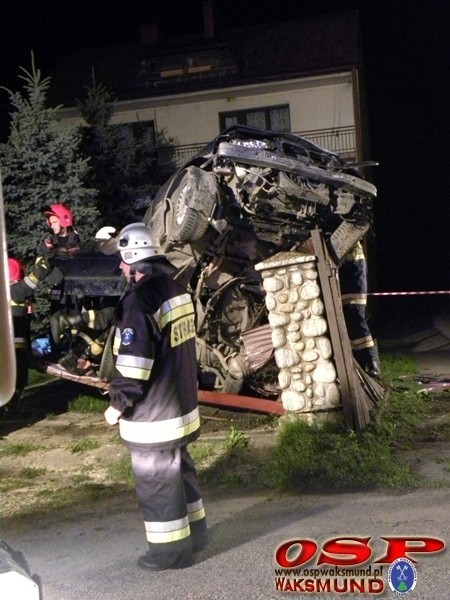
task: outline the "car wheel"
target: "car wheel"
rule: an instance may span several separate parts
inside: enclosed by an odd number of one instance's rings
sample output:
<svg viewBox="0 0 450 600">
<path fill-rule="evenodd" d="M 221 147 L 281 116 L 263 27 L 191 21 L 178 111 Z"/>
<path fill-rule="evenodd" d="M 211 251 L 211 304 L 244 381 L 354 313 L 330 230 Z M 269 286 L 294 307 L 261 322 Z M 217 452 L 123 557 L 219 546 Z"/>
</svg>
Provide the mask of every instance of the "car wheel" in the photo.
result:
<svg viewBox="0 0 450 600">
<path fill-rule="evenodd" d="M 115 362 L 112 350 L 113 343 L 114 337 L 114 333 L 115 327 L 111 327 L 110 333 L 108 335 L 103 351 L 99 369 L 98 374 L 99 378 L 106 381 L 110 382 L 114 378 L 115 374 Z"/>
<path fill-rule="evenodd" d="M 172 196 L 173 208 L 173 218 L 171 236 L 175 241 L 192 242 L 200 240 L 208 229 L 210 216 L 219 194 L 216 182 L 210 173 L 205 172 L 198 168 L 190 166 L 182 175 L 180 183 Z"/>
</svg>

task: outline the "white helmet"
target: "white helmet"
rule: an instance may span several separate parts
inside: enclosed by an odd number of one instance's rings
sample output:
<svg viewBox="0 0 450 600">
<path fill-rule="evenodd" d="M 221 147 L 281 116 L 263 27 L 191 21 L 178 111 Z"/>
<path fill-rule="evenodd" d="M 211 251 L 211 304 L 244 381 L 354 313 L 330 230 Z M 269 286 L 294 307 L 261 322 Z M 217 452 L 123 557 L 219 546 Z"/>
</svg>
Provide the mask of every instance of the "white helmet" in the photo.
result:
<svg viewBox="0 0 450 600">
<path fill-rule="evenodd" d="M 149 258 L 160 256 L 165 256 L 163 251 L 153 231 L 143 223 L 131 223 L 122 229 L 118 236 L 117 248 L 120 253 L 123 262 L 131 265 Z"/>
</svg>

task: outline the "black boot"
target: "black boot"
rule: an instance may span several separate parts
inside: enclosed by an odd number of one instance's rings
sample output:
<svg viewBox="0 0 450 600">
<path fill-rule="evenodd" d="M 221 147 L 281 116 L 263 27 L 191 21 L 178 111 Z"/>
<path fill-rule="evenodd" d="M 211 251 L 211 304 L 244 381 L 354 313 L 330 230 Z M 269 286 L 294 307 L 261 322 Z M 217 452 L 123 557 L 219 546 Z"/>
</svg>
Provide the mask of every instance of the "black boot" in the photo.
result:
<svg viewBox="0 0 450 600">
<path fill-rule="evenodd" d="M 164 566 L 162 564 L 158 564 L 154 562 L 149 554 L 151 553 L 147 553 L 137 558 L 137 565 L 141 568 L 148 571 L 159 571 L 171 569 L 182 569 L 190 567 L 193 563 L 192 557 L 187 557 L 174 563 L 170 565 Z"/>
<path fill-rule="evenodd" d="M 378 353 L 376 345 L 360 350 L 354 351 L 354 356 L 357 361 L 367 374 L 368 374 L 372 377 L 376 378 L 381 375 L 381 370 L 378 358 Z"/>
<path fill-rule="evenodd" d="M 70 373 L 74 374 L 78 374 L 77 361 L 77 357 L 70 351 L 58 360 L 58 365 L 62 367 L 62 368 Z"/>
<path fill-rule="evenodd" d="M 81 375 L 84 371 L 78 368 L 78 359 L 84 357 L 89 354 L 89 347 L 87 343 L 84 339 L 77 337 L 73 343 L 71 348 L 68 353 L 63 356 L 58 362 L 61 367 L 67 371 L 73 374 Z"/>
</svg>

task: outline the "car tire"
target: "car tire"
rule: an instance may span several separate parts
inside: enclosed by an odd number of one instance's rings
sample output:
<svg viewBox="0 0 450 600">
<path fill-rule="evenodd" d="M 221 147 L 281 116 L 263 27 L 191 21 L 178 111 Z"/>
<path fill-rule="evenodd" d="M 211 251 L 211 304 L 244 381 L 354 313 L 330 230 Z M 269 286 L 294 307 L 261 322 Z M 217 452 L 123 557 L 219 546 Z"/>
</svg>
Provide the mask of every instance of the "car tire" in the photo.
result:
<svg viewBox="0 0 450 600">
<path fill-rule="evenodd" d="M 214 206 L 217 201 L 219 192 L 215 181 L 210 174 L 196 167 L 191 166 L 180 175 L 180 182 L 172 196 L 173 208 L 173 217 L 171 235 L 172 240 L 190 243 L 200 240 L 205 234 L 209 226 L 210 216 Z"/>
<path fill-rule="evenodd" d="M 114 337 L 114 333 L 115 327 L 112 326 L 107 338 L 102 355 L 102 357 L 98 373 L 99 378 L 108 382 L 109 382 L 114 378 L 116 370 L 115 367 L 115 362 L 112 350 L 113 343 Z"/>
<path fill-rule="evenodd" d="M 202 238 L 206 231 L 208 226 L 208 221 L 204 216 L 192 208 L 185 206 L 178 206 L 175 211 L 174 226 L 174 236 L 178 241 L 185 242 L 195 242 Z"/>
</svg>

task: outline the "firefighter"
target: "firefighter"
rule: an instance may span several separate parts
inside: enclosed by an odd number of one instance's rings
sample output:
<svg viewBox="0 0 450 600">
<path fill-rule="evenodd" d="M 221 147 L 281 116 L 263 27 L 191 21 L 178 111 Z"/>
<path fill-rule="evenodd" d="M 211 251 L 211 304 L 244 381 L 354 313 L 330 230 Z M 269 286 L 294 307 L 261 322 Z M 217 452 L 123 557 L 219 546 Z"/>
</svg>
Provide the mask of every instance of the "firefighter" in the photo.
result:
<svg viewBox="0 0 450 600">
<path fill-rule="evenodd" d="M 54 332 L 54 328 L 57 322 L 58 332 L 71 327 L 76 332 L 69 350 L 57 361 L 60 366 L 71 373 L 81 375 L 90 371 L 93 366 L 99 366 L 115 313 L 115 298 L 99 297 L 96 308 L 82 309 L 79 315 L 73 316 L 60 313 L 52 317 L 52 334 L 53 338 L 57 337 Z"/>
<path fill-rule="evenodd" d="M 30 322 L 31 300 L 38 285 L 45 279 L 58 278 L 58 274 L 45 257 L 38 256 L 30 272 L 26 276 L 24 266 L 17 258 L 9 258 L 8 263 L 11 300 L 11 307 L 13 322 L 16 357 L 17 374 L 16 389 L 18 393 L 28 384 L 28 371 L 30 359 Z"/>
<path fill-rule="evenodd" d="M 196 333 L 194 308 L 190 295 L 174 278 L 175 269 L 165 256 L 151 229 L 140 222 L 126 226 L 119 234 L 115 247 L 122 259 L 120 267 L 130 285 L 119 302 L 116 317 L 116 331 L 114 349 L 116 357 L 116 375 L 109 386 L 110 406 L 105 412 L 105 420 L 111 425 L 118 423 L 121 439 L 130 450 L 137 495 L 144 516 L 148 550 L 137 562 L 138 566 L 149 571 L 186 568 L 193 563 L 193 553 L 203 548 L 207 540 L 206 518 L 194 464 L 186 446 L 200 434 L 200 420 L 197 399 L 197 372 L 195 339 Z"/>
<path fill-rule="evenodd" d="M 47 251 L 63 254 L 72 253 L 76 252 L 79 248 L 80 239 L 78 233 L 74 227 L 74 216 L 68 206 L 62 203 L 50 205 L 48 210 L 44 211 L 44 215 L 47 219 L 47 224 L 51 232 L 44 240 L 44 245 Z"/>
<path fill-rule="evenodd" d="M 367 273 L 365 256 L 361 243 L 357 242 L 346 255 L 339 269 L 339 280 L 341 292 L 343 311 L 354 357 L 364 370 L 373 377 L 380 377 L 380 368 L 377 347 L 369 328 L 366 317 L 367 293 Z"/>
<path fill-rule="evenodd" d="M 8 260 L 10 291 L 11 295 L 11 310 L 13 322 L 15 352 L 16 358 L 16 395 L 20 393 L 28 383 L 28 373 L 30 358 L 30 322 L 27 307 L 27 300 L 33 293 L 33 289 L 28 286 L 24 280 L 24 266 L 20 261 L 14 258 L 9 258 Z"/>
<path fill-rule="evenodd" d="M 51 258 L 56 255 L 62 256 L 66 255 L 69 256 L 79 251 L 80 245 L 80 238 L 78 233 L 74 226 L 74 215 L 67 205 L 63 203 L 52 204 L 44 213 L 46 219 L 46 223 L 51 232 L 45 239 L 42 245 L 41 250 L 42 255 Z M 55 348 L 59 350 L 65 335 L 59 326 L 61 321 L 60 316 L 73 317 L 78 317 L 79 313 L 78 304 L 76 298 L 68 297 L 64 294 L 64 287 L 62 280 L 51 288 L 49 292 L 51 320 L 51 326 L 52 340 Z"/>
</svg>

